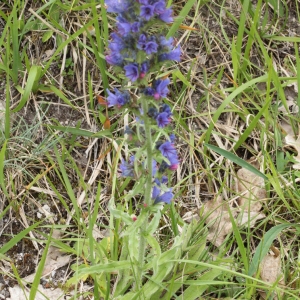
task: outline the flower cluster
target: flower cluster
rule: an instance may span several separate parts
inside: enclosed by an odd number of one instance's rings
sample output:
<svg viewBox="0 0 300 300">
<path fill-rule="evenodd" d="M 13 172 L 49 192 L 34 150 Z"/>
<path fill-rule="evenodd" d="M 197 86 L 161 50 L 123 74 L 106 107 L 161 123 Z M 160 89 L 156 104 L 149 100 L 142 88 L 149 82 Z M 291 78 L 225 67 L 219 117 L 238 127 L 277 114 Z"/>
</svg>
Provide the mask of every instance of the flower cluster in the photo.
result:
<svg viewBox="0 0 300 300">
<path fill-rule="evenodd" d="M 106 0 L 107 12 L 117 13 L 117 32 L 111 33 L 111 40 L 109 44 L 109 52 L 106 56 L 106 60 L 110 65 L 119 66 L 125 71 L 125 76 L 130 80 L 134 82 L 139 79 L 143 79 L 148 72 L 150 72 L 152 67 L 163 61 L 169 60 L 180 61 L 180 47 L 174 47 L 174 42 L 173 38 L 166 39 L 162 34 L 149 34 L 149 28 L 152 24 L 157 23 L 163 24 L 173 22 L 172 12 L 172 8 L 167 8 L 164 0 L 141 0 L 137 1 L 133 0 Z"/>
<path fill-rule="evenodd" d="M 167 126 L 171 122 L 172 114 L 170 106 L 163 102 L 169 92 L 168 86 L 171 81 L 167 78 L 153 78 L 156 72 L 165 61 L 180 61 L 181 50 L 179 46 L 175 46 L 174 39 L 164 37 L 167 29 L 166 23 L 173 22 L 173 12 L 171 7 L 166 7 L 166 0 L 106 0 L 105 2 L 108 12 L 116 14 L 116 31 L 112 32 L 110 36 L 109 48 L 106 58 L 107 63 L 115 67 L 119 73 L 123 73 L 125 81 L 132 81 L 139 90 L 139 100 L 137 100 L 137 128 L 126 127 L 125 133 L 129 136 L 129 142 L 143 151 L 143 145 L 147 143 L 143 118 L 148 117 L 151 128 L 151 133 L 156 142 L 152 155 L 152 175 L 153 179 L 152 194 L 153 204 L 163 202 L 169 204 L 173 197 L 172 189 L 167 187 L 168 179 L 165 175 L 168 171 L 176 170 L 179 164 L 178 156 L 174 145 L 175 135 L 167 135 Z M 141 174 L 136 174 L 139 167 L 140 172 L 147 172 L 146 160 L 143 155 L 132 155 L 128 161 L 122 160 L 119 168 L 121 176 L 137 178 Z M 129 92 L 124 89 L 122 90 L 114 89 L 114 92 L 107 91 L 108 95 L 107 99 L 108 107 L 125 108 L 130 108 L 132 103 Z M 147 101 L 147 111 L 143 111 L 139 104 L 140 98 Z"/>
</svg>

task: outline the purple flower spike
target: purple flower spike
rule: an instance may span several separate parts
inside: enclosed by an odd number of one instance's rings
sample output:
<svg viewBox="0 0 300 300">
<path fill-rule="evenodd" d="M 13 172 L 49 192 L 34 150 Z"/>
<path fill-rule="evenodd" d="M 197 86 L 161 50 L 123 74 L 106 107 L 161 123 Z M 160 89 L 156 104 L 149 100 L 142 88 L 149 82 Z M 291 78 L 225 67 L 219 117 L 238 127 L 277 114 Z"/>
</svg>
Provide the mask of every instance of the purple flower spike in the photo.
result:
<svg viewBox="0 0 300 300">
<path fill-rule="evenodd" d="M 139 78 L 139 71 L 138 64 L 134 63 L 127 65 L 124 67 L 126 77 L 130 80 L 134 82 L 135 81 Z"/>
<path fill-rule="evenodd" d="M 164 80 L 156 80 L 154 84 L 154 95 L 153 95 L 156 100 L 158 100 L 166 97 L 169 91 L 167 87 L 170 82 L 169 78 Z"/>
<path fill-rule="evenodd" d="M 111 33 L 106 58 L 107 63 L 117 67 L 116 71 L 123 74 L 122 85 L 131 82 L 130 86 L 136 90 L 138 96 L 131 99 L 127 88 L 116 89 L 108 91 L 107 106 L 119 109 L 131 109 L 136 115 L 136 120 L 132 128 L 126 127 L 124 131 L 127 140 L 135 152 L 138 147 L 138 160 L 133 156 L 126 160 L 121 158 L 118 170 L 118 176 L 131 177 L 138 181 L 138 174 L 144 174 L 151 177 L 152 204 L 161 203 L 170 204 L 174 196 L 171 188 L 168 187 L 168 178 L 164 175 L 171 170 L 177 170 L 179 163 L 178 155 L 174 145 L 175 135 L 166 136 L 161 128 L 165 127 L 172 121 L 172 108 L 163 101 L 167 96 L 169 92 L 168 86 L 171 80 L 167 78 L 152 80 L 164 61 L 180 61 L 181 52 L 180 47 L 175 45 L 173 38 L 166 38 L 163 30 L 152 30 L 156 25 L 173 22 L 173 9 L 167 6 L 167 0 L 104 0 L 108 12 L 116 13 L 116 29 Z M 148 129 L 154 132 L 158 131 L 159 136 L 155 135 L 155 141 L 153 147 L 152 167 L 147 164 L 147 154 L 144 150 L 148 143 L 146 134 Z M 145 199 L 144 208 L 150 204 Z M 140 104 L 144 101 L 148 101 L 146 106 Z M 123 81 L 124 73 L 127 79 Z M 149 174 L 150 169 L 153 174 Z M 146 117 L 149 121 L 145 122 Z"/>
<path fill-rule="evenodd" d="M 149 21 L 154 15 L 154 6 L 150 5 L 145 5 L 141 6 L 140 16 L 146 20 Z"/>
</svg>

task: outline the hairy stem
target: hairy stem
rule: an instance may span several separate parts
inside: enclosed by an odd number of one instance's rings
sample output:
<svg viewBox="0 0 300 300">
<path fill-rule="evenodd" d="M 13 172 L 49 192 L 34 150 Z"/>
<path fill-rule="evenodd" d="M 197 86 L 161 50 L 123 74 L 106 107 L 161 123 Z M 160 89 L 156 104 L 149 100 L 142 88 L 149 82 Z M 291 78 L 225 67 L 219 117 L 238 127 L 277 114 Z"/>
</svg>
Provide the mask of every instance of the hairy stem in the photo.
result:
<svg viewBox="0 0 300 300">
<path fill-rule="evenodd" d="M 140 100 L 142 105 L 142 109 L 144 114 L 143 117 L 145 133 L 145 140 L 147 156 L 146 169 L 147 177 L 145 185 L 144 202 L 145 207 L 149 207 L 152 203 L 151 195 L 152 187 L 152 143 L 151 128 L 148 115 L 147 117 L 148 106 L 147 99 L 142 97 Z M 146 213 L 147 215 L 144 222 L 141 226 L 140 229 L 139 252 L 139 272 L 136 276 L 140 276 L 139 284 L 137 285 L 138 289 L 142 282 L 143 267 L 145 258 L 146 241 L 145 234 L 147 228 L 148 220 L 148 210 L 146 210 L 142 213 Z"/>
</svg>

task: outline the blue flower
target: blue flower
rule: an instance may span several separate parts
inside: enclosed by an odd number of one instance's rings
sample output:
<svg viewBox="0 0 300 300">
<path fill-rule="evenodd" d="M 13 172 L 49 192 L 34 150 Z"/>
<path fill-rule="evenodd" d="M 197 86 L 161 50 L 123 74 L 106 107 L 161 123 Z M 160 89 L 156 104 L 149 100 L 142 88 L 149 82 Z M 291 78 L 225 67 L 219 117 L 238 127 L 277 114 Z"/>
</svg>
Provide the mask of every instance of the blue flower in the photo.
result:
<svg viewBox="0 0 300 300">
<path fill-rule="evenodd" d="M 180 62 L 178 61 L 180 61 L 180 57 L 181 53 L 180 46 L 178 46 L 178 47 L 167 53 L 162 53 L 164 54 L 159 55 L 158 59 L 159 61 L 172 60 Z"/>
<path fill-rule="evenodd" d="M 164 157 L 165 157 L 170 161 L 170 165 L 168 165 L 169 169 L 174 170 L 175 170 L 178 168 L 179 162 L 176 149 L 175 150 L 174 144 L 169 141 L 166 141 L 166 142 L 160 145 L 159 148 L 159 149 Z"/>
<path fill-rule="evenodd" d="M 145 34 L 141 34 L 139 37 L 137 45 L 137 48 L 141 50 L 144 50 L 145 44 L 146 46 L 147 38 Z"/>
<path fill-rule="evenodd" d="M 127 10 L 131 4 L 132 1 L 124 0 L 105 0 L 105 4 L 107 7 L 107 12 L 114 13 L 121 13 Z"/>
<path fill-rule="evenodd" d="M 165 1 L 161 0 L 157 2 L 154 5 L 154 10 L 155 14 L 159 15 L 164 13 L 166 9 L 166 6 Z"/>
<path fill-rule="evenodd" d="M 171 134 L 169 137 L 169 138 L 172 144 L 173 143 L 174 143 L 176 136 L 175 138 L 175 134 Z"/>
<path fill-rule="evenodd" d="M 161 99 L 166 97 L 169 91 L 167 87 L 170 82 L 170 79 L 166 78 L 168 79 L 162 80 L 159 79 L 154 82 L 153 88 L 154 90 L 153 97 L 157 100 Z"/>
<path fill-rule="evenodd" d="M 166 112 L 162 112 L 158 114 L 156 118 L 157 123 L 158 127 L 162 128 L 166 126 L 170 123 L 171 120 L 168 113 Z"/>
<path fill-rule="evenodd" d="M 169 51 L 172 47 L 174 40 L 171 36 L 169 39 L 167 39 L 163 36 L 160 36 L 159 39 L 159 44 L 161 48 L 165 48 L 164 47 L 168 48 Z"/>
<path fill-rule="evenodd" d="M 132 156 L 130 157 L 130 161 L 129 163 L 127 162 L 122 158 L 121 160 L 121 164 L 119 166 L 121 172 L 121 176 L 124 177 L 134 177 L 134 156 Z"/>
<path fill-rule="evenodd" d="M 123 60 L 124 60 L 122 55 L 120 53 L 116 52 L 111 52 L 110 54 L 105 56 L 106 61 L 111 65 L 121 66 L 123 64 Z"/>
<path fill-rule="evenodd" d="M 146 61 L 141 64 L 140 73 L 140 78 L 144 78 L 146 74 L 149 70 L 149 63 L 150 62 Z"/>
<path fill-rule="evenodd" d="M 161 184 L 166 184 L 168 183 L 168 179 L 167 176 L 164 175 L 160 178 L 162 179 L 155 178 L 154 182 L 159 186 L 161 186 Z"/>
<path fill-rule="evenodd" d="M 144 47 L 144 49 L 146 53 L 147 54 L 149 55 L 153 53 L 156 53 L 157 51 L 158 46 L 156 42 L 152 41 L 150 41 L 146 43 Z"/>
<path fill-rule="evenodd" d="M 138 32 L 139 32 L 141 24 L 141 22 L 134 22 L 131 26 L 131 31 L 135 33 Z"/>
<path fill-rule="evenodd" d="M 113 51 L 117 52 L 122 50 L 123 48 L 124 50 L 125 45 L 123 39 L 116 33 L 111 33 L 111 35 L 112 41 L 110 41 L 109 46 L 108 46 L 111 51 Z"/>
<path fill-rule="evenodd" d="M 143 91 L 143 93 L 147 96 L 153 96 L 154 94 L 154 89 L 151 87 L 146 87 Z"/>
<path fill-rule="evenodd" d="M 130 33 L 131 31 L 131 25 L 132 27 L 131 23 L 129 23 L 126 19 L 119 15 L 116 19 L 117 21 L 117 25 L 119 34 L 124 35 L 126 35 Z"/>
<path fill-rule="evenodd" d="M 166 104 L 163 104 L 160 110 L 161 112 L 165 112 L 169 115 L 167 116 L 170 117 L 172 115 L 170 106 Z"/>
<path fill-rule="evenodd" d="M 134 63 L 133 63 L 126 65 L 124 68 L 126 77 L 130 80 L 132 81 L 136 81 L 139 77 L 139 71 L 138 64 Z"/>
<path fill-rule="evenodd" d="M 145 5 L 149 5 L 149 1 L 147 0 L 139 0 L 139 3 Z"/>
<path fill-rule="evenodd" d="M 111 35 L 112 39 L 109 43 L 108 48 L 113 52 L 119 52 L 125 48 L 124 42 L 122 38 L 117 35 L 119 34 L 113 33 Z"/>
<path fill-rule="evenodd" d="M 156 199 L 159 195 L 161 191 L 161 189 L 160 189 L 156 186 L 154 186 L 152 192 L 152 199 Z"/>
<path fill-rule="evenodd" d="M 177 157 L 177 153 L 175 148 L 173 144 L 171 142 L 167 141 L 160 145 L 159 149 L 164 157 L 168 158 L 170 160 L 171 157 Z"/>
<path fill-rule="evenodd" d="M 107 92 L 109 96 L 107 97 L 108 107 L 116 106 L 119 108 L 124 105 L 128 103 L 130 99 L 130 96 L 128 92 L 121 93 L 118 89 L 115 88 L 114 90 L 115 94 L 111 93 L 107 88 Z"/>
<path fill-rule="evenodd" d="M 152 199 L 154 200 L 154 204 L 156 204 L 162 202 L 167 203 L 165 204 L 170 204 L 174 196 L 172 192 L 172 190 L 170 187 L 166 192 L 162 192 L 162 191 L 159 187 L 155 185 L 153 188 L 152 193 Z M 160 182 L 159 185 L 160 187 Z"/>
<path fill-rule="evenodd" d="M 141 5 L 140 16 L 143 18 L 148 21 L 154 16 L 154 6 L 150 5 L 143 5 L 142 7 Z"/>
<path fill-rule="evenodd" d="M 163 22 L 170 23 L 173 21 L 172 13 L 172 9 L 170 8 L 166 9 L 165 9 L 163 13 L 159 14 L 159 17 Z"/>
</svg>

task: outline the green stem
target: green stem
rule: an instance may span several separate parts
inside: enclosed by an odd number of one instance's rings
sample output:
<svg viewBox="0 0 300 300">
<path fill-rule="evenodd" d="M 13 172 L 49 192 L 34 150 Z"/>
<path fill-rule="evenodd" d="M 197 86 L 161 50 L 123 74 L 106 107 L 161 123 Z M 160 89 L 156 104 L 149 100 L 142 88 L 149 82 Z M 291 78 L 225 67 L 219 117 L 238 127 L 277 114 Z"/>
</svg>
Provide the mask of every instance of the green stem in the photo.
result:
<svg viewBox="0 0 300 300">
<path fill-rule="evenodd" d="M 152 143 L 151 128 L 148 115 L 147 116 L 148 106 L 147 99 L 143 98 L 141 98 L 142 108 L 144 113 L 143 117 L 145 133 L 145 140 L 147 156 L 147 177 L 145 190 L 144 199 L 144 203 L 147 207 L 151 205 L 152 203 L 151 190 L 152 192 L 152 159 L 153 161 L 152 154 Z"/>
<path fill-rule="evenodd" d="M 151 193 L 152 189 L 152 145 L 151 126 L 149 121 L 149 117 L 147 116 L 148 106 L 147 99 L 143 98 L 140 99 L 142 106 L 145 135 L 146 153 L 147 153 L 146 174 L 147 178 L 146 178 L 144 198 L 144 203 L 146 208 L 150 206 L 152 203 Z M 145 258 L 146 240 L 144 235 L 146 231 L 148 223 L 148 210 L 143 210 L 147 215 L 145 222 L 141 225 L 140 229 L 139 252 L 139 272 L 137 276 L 141 275 L 139 282 L 140 283 L 136 286 L 140 289 L 142 281 L 143 267 Z"/>
</svg>

